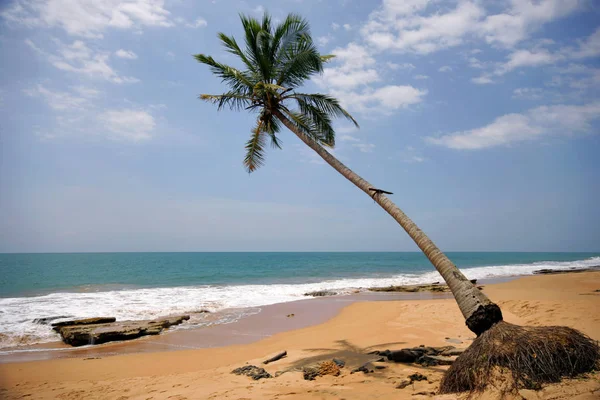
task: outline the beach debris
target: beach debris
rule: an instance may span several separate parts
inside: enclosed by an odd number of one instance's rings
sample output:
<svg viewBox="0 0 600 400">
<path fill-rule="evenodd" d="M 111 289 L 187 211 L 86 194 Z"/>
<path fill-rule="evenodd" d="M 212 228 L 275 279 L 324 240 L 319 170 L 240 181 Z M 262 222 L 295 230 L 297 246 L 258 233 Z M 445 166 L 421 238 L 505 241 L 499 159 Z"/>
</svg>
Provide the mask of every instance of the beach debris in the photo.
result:
<svg viewBox="0 0 600 400">
<path fill-rule="evenodd" d="M 290 318 L 295 316 L 295 314 L 293 313 L 289 314 L 288 313 L 287 317 Z"/>
<path fill-rule="evenodd" d="M 319 370 L 318 368 L 310 367 L 307 367 L 303 368 L 303 376 L 305 380 L 315 380 L 318 375 L 319 377 Z"/>
<path fill-rule="evenodd" d="M 396 387 L 398 389 L 403 389 L 412 384 L 416 381 L 428 381 L 428 377 L 420 373 L 416 372 L 408 376 L 408 379 L 406 379 L 400 382 Z"/>
<path fill-rule="evenodd" d="M 33 320 L 33 323 L 45 325 L 47 325 L 51 322 L 58 319 L 71 318 L 73 317 L 71 316 L 55 316 L 51 317 L 37 318 Z"/>
<path fill-rule="evenodd" d="M 268 364 L 275 361 L 279 361 L 278 360 L 287 356 L 287 351 L 283 351 L 268 359 L 264 361 L 263 360 L 263 364 Z"/>
<path fill-rule="evenodd" d="M 455 349 L 450 349 L 442 352 L 442 353 L 439 354 L 442 356 L 448 356 L 446 357 L 458 356 L 464 352 L 465 350 L 466 349 L 462 349 L 454 348 Z"/>
<path fill-rule="evenodd" d="M 460 339 L 456 338 L 454 338 L 446 337 L 445 340 L 450 343 L 457 344 L 461 344 L 463 343 Z"/>
<path fill-rule="evenodd" d="M 415 381 L 419 381 L 428 380 L 427 376 L 424 375 L 418 372 L 416 372 L 408 376 L 409 380 L 410 378 L 411 383 Z"/>
<path fill-rule="evenodd" d="M 341 371 L 340 370 L 340 366 L 336 363 L 333 361 L 326 361 L 319 364 L 319 370 L 318 368 L 319 376 L 329 375 L 338 376 L 339 376 Z"/>
<path fill-rule="evenodd" d="M 351 371 L 351 374 L 353 374 L 357 372 L 362 372 L 366 374 L 374 372 L 374 368 L 373 364 L 370 363 L 372 362 L 368 362 Z"/>
<path fill-rule="evenodd" d="M 391 361 L 403 363 L 417 363 L 425 366 L 442 365 L 450 365 L 456 359 L 451 357 L 460 355 L 465 350 L 455 348 L 454 346 L 432 347 L 421 345 L 418 347 L 408 348 L 392 351 L 388 350 L 382 351 L 374 351 L 369 353 L 383 356 Z"/>
<path fill-rule="evenodd" d="M 116 317 L 95 317 L 91 318 L 72 320 L 59 322 L 51 324 L 54 330 L 58 332 L 60 331 L 62 327 L 71 326 L 89 325 L 98 324 L 102 324 L 111 323 L 116 321 Z"/>
<path fill-rule="evenodd" d="M 235 369 L 231 372 L 232 374 L 248 376 L 255 380 L 258 380 L 264 378 L 272 378 L 272 376 L 263 368 L 252 365 L 246 365 L 248 366 L 240 367 Z"/>
<path fill-rule="evenodd" d="M 338 359 L 334 358 L 331 360 L 341 368 L 343 368 L 345 365 L 346 364 L 345 361 Z"/>
<path fill-rule="evenodd" d="M 337 292 L 325 290 L 321 290 L 323 291 L 316 291 L 304 293 L 304 296 L 320 297 L 331 296 L 337 295 Z"/>
<path fill-rule="evenodd" d="M 70 325 L 63 325 L 69 322 L 53 324 L 53 328 L 60 334 L 64 343 L 74 346 L 78 346 L 94 344 L 100 344 L 113 341 L 118 341 L 135 339 L 147 335 L 156 335 L 160 333 L 171 326 L 180 324 L 191 317 L 188 315 L 179 315 L 166 317 L 153 320 L 114 322 L 115 318 L 94 319 L 97 323 L 86 324 L 81 321 L 89 321 L 93 319 L 74 321 L 78 324 Z M 110 320 L 113 322 L 98 322 L 96 321 Z"/>
<path fill-rule="evenodd" d="M 341 372 L 340 368 L 344 366 L 346 363 L 340 360 L 334 359 L 332 360 L 322 362 L 315 366 L 309 367 L 304 367 L 302 371 L 305 380 L 315 380 L 316 377 L 321 376 L 328 375 L 339 376 Z"/>
<path fill-rule="evenodd" d="M 395 387 L 398 389 L 403 389 L 412 384 L 412 381 L 406 379 L 402 381 Z"/>
<path fill-rule="evenodd" d="M 448 365 L 452 365 L 455 359 L 451 357 L 441 356 L 436 356 L 424 354 L 424 355 L 420 357 L 417 361 L 418 364 L 425 366 Z"/>
</svg>

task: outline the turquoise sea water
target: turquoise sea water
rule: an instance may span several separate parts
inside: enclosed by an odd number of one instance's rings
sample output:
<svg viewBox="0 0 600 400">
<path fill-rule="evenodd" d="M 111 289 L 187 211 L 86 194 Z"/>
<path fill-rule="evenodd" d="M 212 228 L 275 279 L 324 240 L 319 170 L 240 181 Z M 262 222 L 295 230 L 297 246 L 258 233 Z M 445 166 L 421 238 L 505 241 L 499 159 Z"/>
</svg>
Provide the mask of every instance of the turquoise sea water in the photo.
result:
<svg viewBox="0 0 600 400">
<path fill-rule="evenodd" d="M 316 290 L 334 290 L 341 294 L 364 288 L 394 284 L 411 284 L 441 281 L 440 277 L 421 253 L 362 253 L 84 253 L 62 254 L 0 254 L 0 347 L 56 340 L 56 336 L 48 326 L 33 323 L 34 318 L 61 316 L 76 317 L 115 316 L 119 319 L 143 319 L 176 313 L 192 313 L 200 309 L 223 312 L 225 322 L 239 318 L 248 309 L 270 304 L 301 299 L 304 293 Z M 451 252 L 447 255 L 470 278 L 478 279 L 530 274 L 541 268 L 581 268 L 600 265 L 600 253 L 529 253 Z"/>
</svg>

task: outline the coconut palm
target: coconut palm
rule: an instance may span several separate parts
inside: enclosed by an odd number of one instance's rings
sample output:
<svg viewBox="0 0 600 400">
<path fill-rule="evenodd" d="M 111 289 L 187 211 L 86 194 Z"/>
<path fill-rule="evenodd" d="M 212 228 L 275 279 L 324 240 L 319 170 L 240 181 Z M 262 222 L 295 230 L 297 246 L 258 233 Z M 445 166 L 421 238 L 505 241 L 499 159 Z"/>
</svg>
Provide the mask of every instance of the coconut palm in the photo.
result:
<svg viewBox="0 0 600 400">
<path fill-rule="evenodd" d="M 257 114 L 256 122 L 246 146 L 244 165 L 248 172 L 253 172 L 263 164 L 267 140 L 274 148 L 280 148 L 279 136 L 282 126 L 287 128 L 338 172 L 370 197 L 399 223 L 424 253 L 448 285 L 454 296 L 470 330 L 479 336 L 502 322 L 502 314 L 500 308 L 466 278 L 461 272 L 413 221 L 380 190 L 339 161 L 327 149 L 335 146 L 335 132 L 332 125 L 333 118 L 345 118 L 358 127 L 357 121 L 340 105 L 337 99 L 325 94 L 309 94 L 301 91 L 302 85 L 314 75 L 322 73 L 324 64 L 334 56 L 320 54 L 311 38 L 308 22 L 299 16 L 291 14 L 279 25 L 273 26 L 270 16 L 266 12 L 261 21 L 246 16 L 240 15 L 244 33 L 244 46 L 240 47 L 234 37 L 219 32 L 218 36 L 225 49 L 239 59 L 242 69 L 223 64 L 204 54 L 195 55 L 196 60 L 210 67 L 211 71 L 229 87 L 229 91 L 219 95 L 201 94 L 200 99 L 216 104 L 219 109 L 247 110 Z"/>
</svg>

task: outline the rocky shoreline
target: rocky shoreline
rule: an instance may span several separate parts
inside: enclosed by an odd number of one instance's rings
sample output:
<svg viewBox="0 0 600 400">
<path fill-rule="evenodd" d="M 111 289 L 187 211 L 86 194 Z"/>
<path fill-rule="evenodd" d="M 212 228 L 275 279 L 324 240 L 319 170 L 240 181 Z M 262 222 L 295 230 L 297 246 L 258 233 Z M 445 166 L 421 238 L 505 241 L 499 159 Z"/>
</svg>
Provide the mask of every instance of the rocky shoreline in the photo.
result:
<svg viewBox="0 0 600 400">
<path fill-rule="evenodd" d="M 152 320 L 130 321 L 123 321 L 117 322 L 115 317 L 102 317 L 74 320 L 60 322 L 52 324 L 52 329 L 60 334 L 63 342 L 72 346 L 95 345 L 115 341 L 131 340 L 148 335 L 157 335 L 171 326 L 178 325 L 190 319 L 190 315 L 177 315 Z"/>
</svg>

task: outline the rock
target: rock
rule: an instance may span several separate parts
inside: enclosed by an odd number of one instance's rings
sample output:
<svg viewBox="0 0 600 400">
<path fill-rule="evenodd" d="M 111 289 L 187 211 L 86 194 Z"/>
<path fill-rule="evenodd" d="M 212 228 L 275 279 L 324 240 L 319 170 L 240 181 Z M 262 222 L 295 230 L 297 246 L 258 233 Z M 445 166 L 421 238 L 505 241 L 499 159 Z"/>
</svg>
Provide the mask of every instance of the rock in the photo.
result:
<svg viewBox="0 0 600 400">
<path fill-rule="evenodd" d="M 56 326 L 53 329 L 57 330 L 64 342 L 73 346 L 79 346 L 91 344 L 100 344 L 113 341 L 131 340 L 142 336 L 159 334 L 165 329 L 173 325 L 177 325 L 190 318 L 189 315 L 181 315 L 152 320 L 138 321 L 130 321 L 114 322 L 114 317 L 110 323 L 81 324 Z"/>
<path fill-rule="evenodd" d="M 420 373 L 416 372 L 408 376 L 408 379 L 409 377 L 411 383 L 415 381 L 419 381 L 428 380 L 428 378 L 424 375 Z"/>
<path fill-rule="evenodd" d="M 406 292 L 410 293 L 417 292 L 448 292 L 451 290 L 445 285 L 440 285 L 437 283 L 433 283 L 435 284 L 419 285 L 396 286 L 380 287 L 373 287 L 368 289 L 369 291 L 382 292 Z"/>
<path fill-rule="evenodd" d="M 340 366 L 336 363 L 332 361 L 324 361 L 326 362 L 322 362 L 319 366 L 319 376 L 329 375 L 338 376 L 340 375 Z"/>
<path fill-rule="evenodd" d="M 316 377 L 319 376 L 319 371 L 317 368 L 309 367 L 305 367 L 303 370 L 303 376 L 305 380 L 315 380 Z"/>
<path fill-rule="evenodd" d="M 580 269 L 542 269 L 534 271 L 533 270 L 533 274 L 552 274 L 573 273 L 577 273 L 594 271 L 599 270 L 600 266 L 592 266 L 592 267 Z"/>
<path fill-rule="evenodd" d="M 442 356 L 437 356 L 429 355 L 425 354 L 417 360 L 417 364 L 418 363 L 424 366 L 448 365 L 451 365 L 455 360 L 454 358 Z"/>
<path fill-rule="evenodd" d="M 47 325 L 52 321 L 57 320 L 55 319 L 71 318 L 71 316 L 53 316 L 55 317 L 51 317 L 37 318 L 33 320 L 33 323 L 45 325 Z"/>
<path fill-rule="evenodd" d="M 411 363 L 416 361 L 418 357 L 422 354 L 419 352 L 413 351 L 409 349 L 402 349 L 397 351 L 391 351 L 387 356 L 388 360 L 396 362 Z"/>
<path fill-rule="evenodd" d="M 403 380 L 395 387 L 398 389 L 403 389 L 412 384 L 412 381 L 410 380 Z"/>
<path fill-rule="evenodd" d="M 62 327 L 71 326 L 89 325 L 98 324 L 112 323 L 116 321 L 116 317 L 96 317 L 92 318 L 73 320 L 65 321 L 52 324 L 53 329 L 58 332 L 59 332 Z"/>
<path fill-rule="evenodd" d="M 453 348 L 455 349 L 451 349 L 441 352 L 440 355 L 449 357 L 452 356 L 458 356 L 464 352 L 466 350 L 464 349 L 459 349 Z"/>
<path fill-rule="evenodd" d="M 321 297 L 328 296 L 332 296 L 337 295 L 337 292 L 324 290 L 322 291 L 316 291 L 304 293 L 304 296 Z"/>
<path fill-rule="evenodd" d="M 474 279 L 470 280 L 471 283 L 475 285 L 477 283 L 477 279 Z"/>
<path fill-rule="evenodd" d="M 265 369 L 252 365 L 246 365 L 248 366 L 241 367 L 233 370 L 231 373 L 238 375 L 245 375 L 250 377 L 255 380 L 258 380 L 264 378 L 273 378 Z"/>
<path fill-rule="evenodd" d="M 358 372 L 362 372 L 366 374 L 374 372 L 373 366 L 372 364 L 368 362 L 357 368 L 351 371 L 351 374 Z"/>
<path fill-rule="evenodd" d="M 290 318 L 295 316 L 295 314 L 293 313 L 289 314 L 288 313 L 287 317 Z"/>
<path fill-rule="evenodd" d="M 338 359 L 335 358 L 331 360 L 341 368 L 345 366 L 345 361 Z"/>
</svg>

